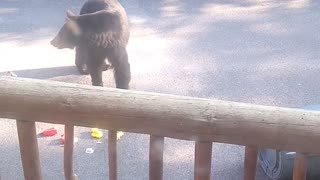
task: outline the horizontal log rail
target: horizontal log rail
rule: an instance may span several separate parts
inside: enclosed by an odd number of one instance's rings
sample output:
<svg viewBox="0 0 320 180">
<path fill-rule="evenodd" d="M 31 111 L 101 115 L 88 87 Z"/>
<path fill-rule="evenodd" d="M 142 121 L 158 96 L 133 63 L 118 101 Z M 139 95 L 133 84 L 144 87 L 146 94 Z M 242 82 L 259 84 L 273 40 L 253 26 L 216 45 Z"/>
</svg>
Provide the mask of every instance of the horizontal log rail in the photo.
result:
<svg viewBox="0 0 320 180">
<path fill-rule="evenodd" d="M 216 142 L 294 151 L 305 153 L 320 153 L 320 147 L 320 113 L 295 109 L 272 107 L 240 103 L 160 94 L 82 85 L 50 81 L 16 78 L 0 77 L 0 117 L 5 118 L 53 123 L 68 124 L 89 127 L 98 127 L 144 134 L 149 134 L 187 140 Z"/>
<path fill-rule="evenodd" d="M 24 132 L 26 126 L 33 126 L 35 121 L 48 123 L 65 124 L 67 133 L 65 149 L 65 173 L 66 179 L 77 179 L 73 172 L 72 162 L 73 146 L 68 143 L 73 143 L 73 126 L 96 127 L 109 129 L 109 179 L 117 179 L 117 167 L 115 132 L 118 130 L 151 135 L 150 144 L 150 177 L 157 179 L 162 179 L 162 169 L 163 137 L 196 141 L 195 156 L 195 179 L 210 179 L 211 168 L 207 166 L 211 165 L 211 142 L 216 142 L 242 145 L 247 146 L 246 150 L 245 171 L 244 177 L 255 179 L 255 166 L 257 158 L 257 148 L 271 148 L 281 150 L 293 151 L 305 154 L 320 154 L 320 130 L 320 113 L 316 112 L 297 109 L 265 106 L 225 101 L 152 93 L 101 87 L 97 87 L 59 82 L 9 77 L 0 77 L 0 118 L 17 119 L 19 138 L 29 139 L 33 143 L 29 146 L 20 144 L 21 154 L 24 166 L 24 170 L 28 170 L 28 163 L 39 167 L 38 159 L 37 144 L 35 140 L 35 130 L 28 134 Z M 301 179 L 305 174 L 305 164 L 302 157 L 298 156 L 295 166 L 296 179 Z M 34 179 L 41 179 L 40 168 L 34 168 L 31 173 L 25 172 L 25 177 L 39 177 Z M 162 148 L 156 149 L 157 143 Z M 27 151 L 32 157 L 26 156 Z M 158 153 L 157 157 L 151 155 Z"/>
</svg>

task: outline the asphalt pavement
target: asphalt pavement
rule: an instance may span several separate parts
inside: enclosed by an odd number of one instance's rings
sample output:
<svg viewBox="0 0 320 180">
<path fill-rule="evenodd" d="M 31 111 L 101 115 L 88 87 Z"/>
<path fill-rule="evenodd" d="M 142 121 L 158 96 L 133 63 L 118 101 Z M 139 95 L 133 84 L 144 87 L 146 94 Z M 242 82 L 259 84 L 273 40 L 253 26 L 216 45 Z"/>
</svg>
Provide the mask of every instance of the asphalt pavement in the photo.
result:
<svg viewBox="0 0 320 180">
<path fill-rule="evenodd" d="M 128 47 L 128 52 L 132 70 L 131 89 L 152 92 L 156 92 L 267 105 L 297 108 L 319 103 L 320 91 L 319 61 L 320 57 L 320 9 L 319 2 L 310 0 L 285 0 L 281 1 L 271 0 L 198 0 L 121 0 L 130 18 L 131 35 Z M 74 66 L 74 52 L 70 50 L 58 50 L 51 46 L 50 42 L 64 22 L 67 8 L 78 13 L 84 0 L 46 0 L 38 1 L 0 0 L 0 75 L 11 70 L 20 77 L 34 78 L 85 84 L 90 84 L 90 77 L 79 74 Z M 75 142 L 74 157 L 75 172 L 82 180 L 106 180 L 108 175 L 107 160 L 107 142 L 105 136 L 100 144 L 91 138 L 89 128 L 77 127 L 74 134 L 79 140 Z M 147 135 L 126 133 L 119 141 L 119 179 L 128 180 L 135 179 L 139 180 L 148 179 L 148 155 L 149 139 Z M 23 178 L 15 120 L 0 119 L 0 173 L 3 180 L 19 180 Z M 166 138 L 164 156 L 164 179 L 177 180 L 193 179 L 194 143 Z M 215 143 L 213 147 L 212 179 L 223 180 L 242 180 L 244 154 L 242 146 Z M 37 123 L 37 132 L 52 127 L 58 128 L 58 136 L 45 138 L 39 136 L 38 140 L 40 152 L 43 176 L 45 180 L 63 179 L 63 150 L 58 139 L 63 132 L 63 125 Z M 115 87 L 112 72 L 104 72 L 105 86 Z M 85 153 L 86 148 L 93 148 L 95 153 L 89 154 Z M 257 175 L 259 180 L 266 180 L 260 170 Z"/>
</svg>

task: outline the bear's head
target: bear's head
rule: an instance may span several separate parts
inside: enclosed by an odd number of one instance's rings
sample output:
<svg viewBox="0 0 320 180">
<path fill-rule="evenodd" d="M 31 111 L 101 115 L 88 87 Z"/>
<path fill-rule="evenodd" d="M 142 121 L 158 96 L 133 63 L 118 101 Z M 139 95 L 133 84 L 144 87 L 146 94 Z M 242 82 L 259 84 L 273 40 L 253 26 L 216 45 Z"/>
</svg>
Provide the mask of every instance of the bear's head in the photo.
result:
<svg viewBox="0 0 320 180">
<path fill-rule="evenodd" d="M 67 14 L 68 15 L 63 26 L 62 27 L 59 31 L 58 33 L 50 43 L 55 47 L 59 49 L 69 48 L 70 49 L 74 49 L 74 48 L 77 44 L 79 41 L 81 32 L 80 28 L 73 17 L 74 17 L 73 13 L 70 11 L 68 11 Z"/>
</svg>

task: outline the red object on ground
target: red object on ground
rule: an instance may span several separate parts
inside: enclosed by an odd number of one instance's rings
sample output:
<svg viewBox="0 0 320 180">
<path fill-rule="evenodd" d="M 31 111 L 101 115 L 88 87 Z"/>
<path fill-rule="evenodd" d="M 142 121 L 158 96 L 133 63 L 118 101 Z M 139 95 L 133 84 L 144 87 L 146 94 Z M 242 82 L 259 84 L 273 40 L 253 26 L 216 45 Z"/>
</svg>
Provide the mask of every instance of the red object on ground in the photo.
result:
<svg viewBox="0 0 320 180">
<path fill-rule="evenodd" d="M 45 136 L 53 136 L 57 134 L 57 130 L 55 128 L 51 128 L 49 129 L 48 129 L 42 132 L 42 135 Z"/>
<path fill-rule="evenodd" d="M 63 143 L 65 142 L 64 135 L 61 135 L 60 142 Z"/>
</svg>

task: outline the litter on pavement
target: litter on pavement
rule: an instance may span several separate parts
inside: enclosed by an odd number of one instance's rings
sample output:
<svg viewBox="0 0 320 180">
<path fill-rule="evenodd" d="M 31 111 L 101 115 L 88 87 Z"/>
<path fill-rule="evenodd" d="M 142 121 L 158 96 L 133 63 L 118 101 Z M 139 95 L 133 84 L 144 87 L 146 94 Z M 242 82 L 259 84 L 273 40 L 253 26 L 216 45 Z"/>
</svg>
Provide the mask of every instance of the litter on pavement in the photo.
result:
<svg viewBox="0 0 320 180">
<path fill-rule="evenodd" d="M 95 138 L 99 139 L 103 137 L 103 132 L 101 131 L 97 128 L 91 128 L 91 136 Z"/>
<path fill-rule="evenodd" d="M 64 134 L 62 135 L 61 135 L 60 139 L 59 139 L 62 144 L 64 144 L 65 140 Z M 79 139 L 76 137 L 74 137 L 74 143 L 78 142 Z"/>
<path fill-rule="evenodd" d="M 91 148 L 86 148 L 86 151 L 84 151 L 88 154 L 91 154 L 95 151 Z"/>
<path fill-rule="evenodd" d="M 117 140 L 118 140 L 125 134 L 121 131 L 118 131 L 117 134 Z"/>
<path fill-rule="evenodd" d="M 57 131 L 54 127 L 49 129 L 44 130 L 41 134 L 46 137 L 51 136 L 53 136 L 57 134 Z"/>
</svg>

